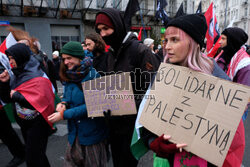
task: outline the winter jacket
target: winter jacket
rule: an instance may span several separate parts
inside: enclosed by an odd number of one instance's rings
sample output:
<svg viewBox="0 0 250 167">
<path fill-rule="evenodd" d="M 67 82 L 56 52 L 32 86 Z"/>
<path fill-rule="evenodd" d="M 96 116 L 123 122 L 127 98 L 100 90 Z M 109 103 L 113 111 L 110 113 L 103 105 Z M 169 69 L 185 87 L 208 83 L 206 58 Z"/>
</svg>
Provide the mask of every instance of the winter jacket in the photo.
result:
<svg viewBox="0 0 250 167">
<path fill-rule="evenodd" d="M 68 140 L 71 145 L 72 145 L 75 140 L 76 136 L 78 136 L 79 141 L 81 145 L 90 145 L 98 143 L 106 139 L 107 135 L 107 130 L 105 126 L 105 123 L 103 118 L 88 118 L 87 114 L 87 110 L 85 102 L 84 97 L 83 91 L 79 88 L 81 87 L 75 83 L 69 82 L 68 81 L 65 85 L 63 98 L 62 101 L 67 103 L 69 107 L 65 110 L 63 115 L 64 119 L 68 120 Z M 95 77 L 99 77 L 100 76 L 96 71 L 94 68 L 90 67 L 90 70 L 88 74 L 82 81 L 83 82 L 94 79 Z"/>
<path fill-rule="evenodd" d="M 104 76 L 106 71 L 107 71 L 107 56 L 108 56 L 106 52 L 104 52 L 99 55 L 98 56 L 94 55 L 93 60 L 93 66 L 101 76 Z"/>
<path fill-rule="evenodd" d="M 111 19 L 114 26 L 114 31 L 111 35 L 103 37 L 106 44 L 111 45 L 111 49 L 109 49 L 109 54 L 107 57 L 107 72 L 131 72 L 131 79 L 137 107 L 138 109 L 141 99 L 138 95 L 144 95 L 152 79 L 153 73 L 158 70 L 159 64 L 155 56 L 148 47 L 139 42 L 137 38 L 133 33 L 129 32 L 127 33 L 126 27 L 122 16 L 120 12 L 114 9 L 110 8 L 106 8 L 97 14 L 103 13 L 107 15 Z M 98 32 L 98 29 L 95 30 Z"/>
</svg>

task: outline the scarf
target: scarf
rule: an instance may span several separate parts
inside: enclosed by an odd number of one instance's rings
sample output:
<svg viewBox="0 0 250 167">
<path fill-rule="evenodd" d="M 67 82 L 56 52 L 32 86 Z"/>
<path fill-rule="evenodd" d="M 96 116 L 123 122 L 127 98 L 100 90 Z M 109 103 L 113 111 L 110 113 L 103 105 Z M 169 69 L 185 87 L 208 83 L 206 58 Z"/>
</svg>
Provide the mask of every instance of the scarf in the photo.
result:
<svg viewBox="0 0 250 167">
<path fill-rule="evenodd" d="M 90 57 L 85 57 L 85 58 L 81 63 L 79 66 L 75 66 L 72 70 L 68 70 L 67 69 L 66 74 L 69 79 L 69 82 L 78 83 L 79 83 L 86 77 L 90 70 L 90 66 L 91 67 L 93 63 L 93 59 Z"/>
<path fill-rule="evenodd" d="M 250 57 L 246 52 L 246 48 L 244 47 L 242 47 L 232 58 L 230 63 L 229 66 L 227 73 L 228 76 L 233 80 L 233 79 L 236 75 L 239 70 L 249 65 L 250 65 Z"/>
</svg>

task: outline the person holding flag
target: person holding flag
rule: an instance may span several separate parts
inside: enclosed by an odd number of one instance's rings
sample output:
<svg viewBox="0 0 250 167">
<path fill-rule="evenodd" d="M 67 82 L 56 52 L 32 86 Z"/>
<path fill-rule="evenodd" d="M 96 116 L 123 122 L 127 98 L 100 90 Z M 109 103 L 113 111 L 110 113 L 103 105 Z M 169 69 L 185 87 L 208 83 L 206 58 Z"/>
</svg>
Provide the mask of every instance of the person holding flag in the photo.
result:
<svg viewBox="0 0 250 167">
<path fill-rule="evenodd" d="M 204 40 L 207 27 L 206 21 L 204 15 L 200 14 L 192 14 L 178 17 L 170 21 L 164 34 L 165 40 L 163 48 L 165 57 L 163 62 L 174 64 L 181 66 L 187 67 L 193 70 L 197 71 L 223 79 L 230 80 L 230 79 L 223 70 L 219 67 L 215 61 L 209 58 L 201 52 L 201 50 Z M 146 129 L 142 129 L 140 134 L 140 138 L 138 142 L 141 140 L 149 148 L 155 152 L 157 156 L 164 158 L 169 160 L 164 162 L 170 166 L 178 167 L 183 166 L 191 166 L 210 167 L 214 166 L 214 165 L 195 155 L 182 150 L 187 145 L 184 143 L 179 143 L 175 144 L 168 141 L 172 137 L 166 133 L 167 134 L 163 134 L 159 137 L 149 133 Z M 242 159 L 242 155 L 244 152 L 245 143 L 244 132 L 244 128 L 243 121 L 241 120 L 223 165 L 223 167 L 236 166 L 241 166 Z M 138 112 L 138 117 L 140 114 Z"/>
<path fill-rule="evenodd" d="M 10 78 L 10 86 L 9 95 L 11 99 L 15 104 L 15 110 L 16 108 L 15 117 L 17 122 L 21 128 L 22 133 L 25 143 L 25 149 L 26 155 L 25 155 L 27 167 L 49 167 L 50 165 L 48 159 L 46 155 L 46 149 L 49 135 L 53 132 L 53 128 L 52 124 L 48 121 L 47 116 L 54 112 L 54 101 L 55 97 L 52 89 L 52 85 L 48 78 L 44 76 L 44 72 L 40 69 L 38 61 L 32 56 L 29 47 L 24 44 L 18 43 L 8 48 L 5 52 L 9 59 L 12 66 L 12 70 L 15 76 Z M 6 77 L 10 77 L 7 74 Z"/>
<path fill-rule="evenodd" d="M 12 129 L 11 123 L 7 116 L 6 111 L 4 105 L 6 104 L 2 101 L 8 102 L 9 101 L 8 97 L 9 91 L 9 82 L 6 82 L 10 79 L 5 77 L 13 75 L 7 56 L 2 53 L 0 53 L 0 102 L 0 138 L 3 142 L 8 148 L 10 152 L 13 156 L 13 159 L 5 166 L 8 167 L 15 167 L 19 165 L 25 161 L 25 153 L 24 146 L 13 128 Z"/>
</svg>

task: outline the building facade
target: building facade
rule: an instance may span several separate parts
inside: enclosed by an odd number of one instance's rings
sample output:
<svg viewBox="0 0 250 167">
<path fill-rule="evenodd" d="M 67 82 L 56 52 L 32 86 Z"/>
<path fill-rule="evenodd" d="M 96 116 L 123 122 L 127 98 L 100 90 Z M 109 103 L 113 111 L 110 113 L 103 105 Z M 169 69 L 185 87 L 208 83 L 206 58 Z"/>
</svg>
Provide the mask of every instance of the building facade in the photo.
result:
<svg viewBox="0 0 250 167">
<path fill-rule="evenodd" d="M 28 31 L 30 35 L 38 38 L 42 46 L 42 50 L 46 52 L 49 57 L 54 50 L 60 50 L 63 45 L 69 41 L 77 41 L 82 42 L 85 35 L 94 31 L 94 24 L 96 13 L 103 8 L 115 8 L 124 13 L 129 0 L 48 0 L 1 0 L 0 9 L 0 21 L 9 21 L 11 26 Z M 221 31 L 233 20 L 235 20 L 234 25 L 235 26 L 242 28 L 248 33 L 250 27 L 249 19 L 250 13 L 249 2 L 246 0 L 215 0 L 216 15 Z M 163 25 L 160 20 L 155 20 L 155 15 L 157 8 L 157 0 L 138 0 L 141 8 L 132 19 L 131 31 L 139 32 L 140 27 L 144 26 L 145 30 L 142 34 L 142 38 L 149 37 L 154 38 L 156 42 L 160 43 L 164 31 L 162 31 Z M 182 2 L 183 4 L 184 12 L 190 14 L 195 13 L 200 1 L 192 0 L 166 0 L 168 4 L 165 9 L 169 17 L 174 17 Z M 0 26 L 0 42 L 2 42 L 9 33 L 5 28 Z M 206 11 L 212 1 L 210 0 L 202 0 L 202 12 Z"/>
</svg>

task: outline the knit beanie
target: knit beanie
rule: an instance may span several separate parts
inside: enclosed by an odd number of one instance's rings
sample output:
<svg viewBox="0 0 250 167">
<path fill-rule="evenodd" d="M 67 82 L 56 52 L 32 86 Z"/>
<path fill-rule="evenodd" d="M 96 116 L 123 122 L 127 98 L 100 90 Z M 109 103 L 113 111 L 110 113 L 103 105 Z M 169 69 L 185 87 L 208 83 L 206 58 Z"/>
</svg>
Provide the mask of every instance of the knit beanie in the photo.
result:
<svg viewBox="0 0 250 167">
<path fill-rule="evenodd" d="M 113 29 L 114 29 L 114 26 L 111 20 L 108 16 L 103 13 L 101 13 L 97 15 L 96 18 L 95 26 L 96 26 L 97 28 L 98 24 L 103 24 Z"/>
<path fill-rule="evenodd" d="M 83 58 L 85 57 L 83 48 L 80 42 L 71 41 L 67 43 L 66 43 L 61 50 L 61 54 L 67 54 L 74 57 L 81 59 L 85 59 Z"/>
<path fill-rule="evenodd" d="M 150 38 L 146 38 L 143 42 L 143 44 L 147 46 L 147 47 L 151 47 L 149 46 L 154 43 L 154 40 Z"/>
<path fill-rule="evenodd" d="M 207 26 L 205 16 L 202 14 L 188 14 L 190 15 L 186 15 L 178 17 L 173 19 L 168 23 L 166 28 L 170 26 L 173 26 L 181 29 L 185 32 L 197 42 L 200 46 L 202 48 L 204 44 L 205 34 L 206 36 Z"/>
</svg>

